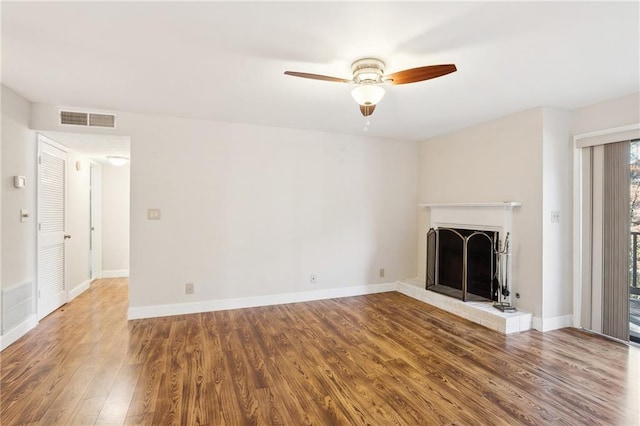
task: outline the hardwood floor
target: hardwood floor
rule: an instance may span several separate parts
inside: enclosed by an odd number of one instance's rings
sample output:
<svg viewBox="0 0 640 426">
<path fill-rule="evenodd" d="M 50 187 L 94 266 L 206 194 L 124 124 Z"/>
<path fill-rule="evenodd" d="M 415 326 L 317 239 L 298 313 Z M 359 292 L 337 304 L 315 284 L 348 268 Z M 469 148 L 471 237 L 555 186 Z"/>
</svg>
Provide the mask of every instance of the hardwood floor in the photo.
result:
<svg viewBox="0 0 640 426">
<path fill-rule="evenodd" d="M 2 425 L 34 424 L 51 425 L 113 424 L 304 425 L 405 425 L 472 424 L 512 425 L 586 424 L 621 425 L 640 424 L 640 350 L 573 329 L 504 336 L 395 292 L 313 302 L 132 321 L 127 322 L 127 281 L 123 279 L 97 280 L 88 291 L 41 322 L 39 326 L 1 353 L 0 421 Z"/>
</svg>

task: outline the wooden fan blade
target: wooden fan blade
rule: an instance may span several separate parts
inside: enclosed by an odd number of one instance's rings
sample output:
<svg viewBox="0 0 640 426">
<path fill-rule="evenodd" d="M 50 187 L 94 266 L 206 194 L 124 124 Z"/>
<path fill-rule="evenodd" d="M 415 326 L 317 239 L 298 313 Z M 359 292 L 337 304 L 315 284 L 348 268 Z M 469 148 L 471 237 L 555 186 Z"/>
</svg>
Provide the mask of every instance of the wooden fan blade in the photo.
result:
<svg viewBox="0 0 640 426">
<path fill-rule="evenodd" d="M 305 78 L 320 80 L 334 82 L 349 83 L 353 82 L 350 80 L 334 77 L 322 75 L 307 73 L 289 71 L 285 71 L 284 74 L 287 75 Z"/>
<path fill-rule="evenodd" d="M 383 79 L 389 83 L 394 85 L 412 83 L 440 77 L 458 70 L 454 64 L 446 64 L 444 65 L 437 65 L 420 67 L 397 72 L 384 77 Z"/>
<path fill-rule="evenodd" d="M 374 112 L 376 105 L 360 105 L 360 110 L 363 116 L 369 116 Z"/>
</svg>

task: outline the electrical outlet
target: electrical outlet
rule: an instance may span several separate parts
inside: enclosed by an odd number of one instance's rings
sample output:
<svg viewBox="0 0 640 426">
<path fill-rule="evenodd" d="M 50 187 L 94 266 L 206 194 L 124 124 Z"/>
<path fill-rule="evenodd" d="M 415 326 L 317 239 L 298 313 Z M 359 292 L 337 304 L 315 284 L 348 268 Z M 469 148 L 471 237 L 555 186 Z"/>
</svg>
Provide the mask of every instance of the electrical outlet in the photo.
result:
<svg viewBox="0 0 640 426">
<path fill-rule="evenodd" d="M 315 274 L 311 274 L 310 277 L 310 283 L 312 283 L 312 284 L 316 282 L 316 276 Z"/>
<path fill-rule="evenodd" d="M 185 288 L 185 294 L 193 294 L 194 292 L 194 284 L 192 283 L 186 283 Z"/>
<path fill-rule="evenodd" d="M 159 209 L 153 209 L 151 208 L 147 210 L 147 219 L 150 220 L 160 220 L 161 218 L 161 210 Z"/>
<path fill-rule="evenodd" d="M 385 270 L 384 268 L 380 268 L 379 271 L 379 276 L 380 278 L 384 278 L 385 276 Z"/>
<path fill-rule="evenodd" d="M 560 211 L 556 210 L 552 210 L 551 213 L 551 223 L 559 223 L 560 221 Z"/>
</svg>

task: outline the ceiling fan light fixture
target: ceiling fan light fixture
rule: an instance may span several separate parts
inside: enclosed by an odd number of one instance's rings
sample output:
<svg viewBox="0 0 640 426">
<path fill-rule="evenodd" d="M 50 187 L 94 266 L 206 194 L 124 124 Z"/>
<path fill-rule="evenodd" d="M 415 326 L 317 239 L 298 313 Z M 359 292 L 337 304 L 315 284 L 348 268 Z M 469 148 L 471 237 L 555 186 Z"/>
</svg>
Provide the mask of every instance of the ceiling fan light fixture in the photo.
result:
<svg viewBox="0 0 640 426">
<path fill-rule="evenodd" d="M 375 105 L 384 97 L 385 91 L 382 87 L 378 85 L 368 84 L 364 84 L 356 87 L 351 91 L 351 95 L 358 104 L 362 106 L 368 106 Z"/>
<path fill-rule="evenodd" d="M 348 79 L 294 71 L 285 71 L 286 75 L 325 81 L 356 84 L 356 86 L 351 92 L 353 98 L 359 104 L 362 115 L 366 117 L 372 114 L 377 103 L 383 98 L 385 91 L 381 85 L 385 84 L 400 85 L 414 83 L 444 76 L 457 70 L 455 64 L 429 65 L 400 71 L 390 74 L 385 74 L 385 63 L 378 59 L 370 58 L 356 60 L 352 65 L 353 79 Z"/>
<path fill-rule="evenodd" d="M 381 83 L 383 78 L 385 64 L 380 60 L 372 58 L 365 58 L 357 61 L 352 64 L 353 81 L 358 84 L 364 83 L 372 84 Z"/>
</svg>

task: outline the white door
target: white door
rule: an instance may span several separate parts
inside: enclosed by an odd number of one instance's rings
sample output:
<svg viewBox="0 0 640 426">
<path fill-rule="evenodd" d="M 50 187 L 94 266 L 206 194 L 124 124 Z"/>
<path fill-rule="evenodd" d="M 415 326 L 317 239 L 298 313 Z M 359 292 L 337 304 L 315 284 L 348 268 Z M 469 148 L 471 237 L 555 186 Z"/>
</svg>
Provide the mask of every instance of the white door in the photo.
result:
<svg viewBox="0 0 640 426">
<path fill-rule="evenodd" d="M 67 153 L 65 148 L 42 135 L 38 135 L 38 255 L 37 264 L 38 274 L 37 284 L 38 288 L 37 311 L 39 320 L 67 302 L 68 298 L 66 279 L 66 265 L 65 240 L 71 237 L 65 234 L 66 226 L 66 173 Z"/>
</svg>

